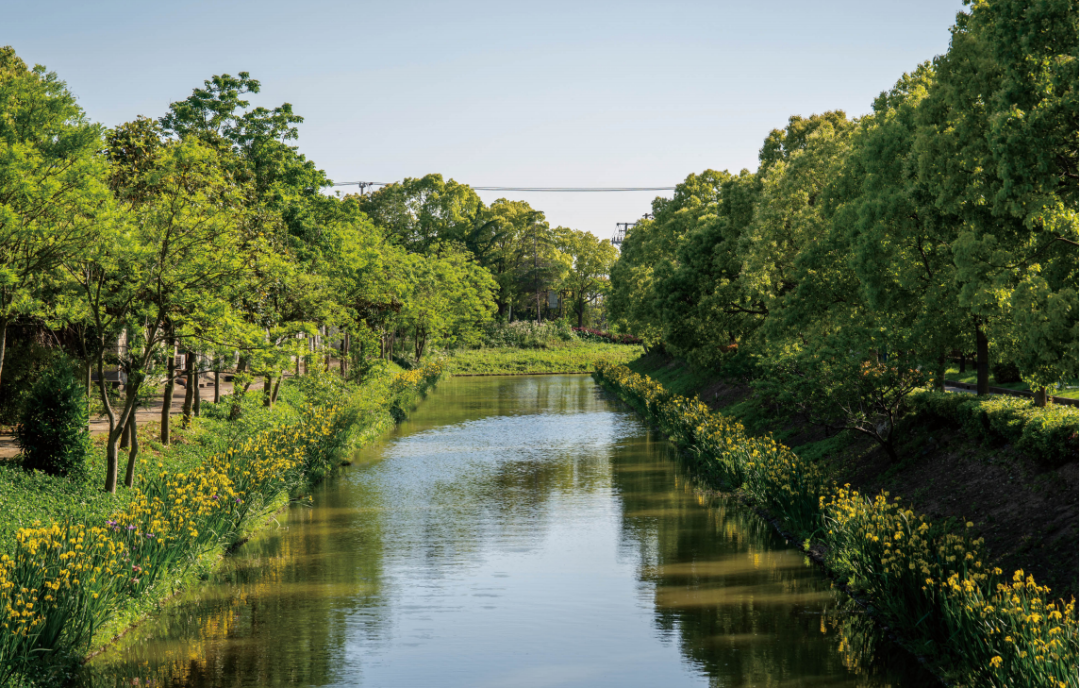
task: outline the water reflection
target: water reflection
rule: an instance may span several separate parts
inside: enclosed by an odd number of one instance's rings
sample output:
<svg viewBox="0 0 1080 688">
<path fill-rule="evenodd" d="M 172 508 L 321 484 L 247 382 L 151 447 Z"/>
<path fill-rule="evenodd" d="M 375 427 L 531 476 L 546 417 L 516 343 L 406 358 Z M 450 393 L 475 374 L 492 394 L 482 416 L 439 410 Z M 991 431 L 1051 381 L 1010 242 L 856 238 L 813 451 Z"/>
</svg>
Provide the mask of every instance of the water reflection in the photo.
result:
<svg viewBox="0 0 1080 688">
<path fill-rule="evenodd" d="M 692 489 L 686 468 L 634 416 L 610 403 L 587 377 L 458 378 L 441 387 L 390 439 L 357 455 L 355 465 L 316 491 L 313 508 L 296 507 L 279 517 L 280 524 L 244 546 L 207 585 L 178 602 L 115 649 L 93 661 L 86 682 L 97 685 L 238 686 L 316 685 L 383 686 L 559 686 L 924 685 L 925 677 L 902 676 L 880 661 L 872 630 L 830 590 L 828 581 L 797 552 L 785 546 L 763 522 L 738 505 L 707 499 Z"/>
</svg>

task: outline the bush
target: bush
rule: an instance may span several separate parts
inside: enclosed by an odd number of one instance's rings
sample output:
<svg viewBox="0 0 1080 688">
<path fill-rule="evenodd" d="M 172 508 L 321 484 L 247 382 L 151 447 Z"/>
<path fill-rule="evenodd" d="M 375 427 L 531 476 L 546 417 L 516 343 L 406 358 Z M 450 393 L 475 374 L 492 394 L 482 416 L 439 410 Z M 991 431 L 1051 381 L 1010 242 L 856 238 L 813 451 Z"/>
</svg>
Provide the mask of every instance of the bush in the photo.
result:
<svg viewBox="0 0 1080 688">
<path fill-rule="evenodd" d="M 609 343 L 633 345 L 642 345 L 642 340 L 630 334 L 619 334 L 581 327 L 575 327 L 573 330 L 577 337 L 586 341 L 605 342 Z"/>
<path fill-rule="evenodd" d="M 1080 415 L 1077 408 L 1055 404 L 1042 408 L 1036 407 L 1027 399 L 1005 396 L 979 397 L 963 394 L 923 391 L 912 394 L 911 401 L 917 419 L 937 419 L 961 428 L 970 436 L 991 442 L 1010 443 L 1045 467 L 1054 468 L 1077 459 L 1077 432 Z"/>
<path fill-rule="evenodd" d="M 75 364 L 67 359 L 60 359 L 51 367 L 43 371 L 32 387 L 24 402 L 16 437 L 22 451 L 22 465 L 28 470 L 39 470 L 52 475 L 83 475 L 86 471 L 86 461 L 90 448 L 87 401 L 84 388 L 78 377 Z"/>
<path fill-rule="evenodd" d="M 571 341 L 575 338 L 573 333 L 563 320 L 536 323 L 531 321 L 519 321 L 510 323 L 493 322 L 485 326 L 483 333 L 483 343 L 485 347 L 544 348 L 553 343 Z"/>
<path fill-rule="evenodd" d="M 31 338 L 14 336 L 15 326 L 9 328 L 7 348 L 4 361 L 2 386 L 0 384 L 0 425 L 14 426 L 18 424 L 27 391 L 42 372 L 48 368 L 56 352 Z"/>
<path fill-rule="evenodd" d="M 1021 373 L 1017 365 L 1012 362 L 999 362 L 990 366 L 995 382 L 999 384 L 1003 384 L 1018 383 L 1022 381 Z"/>
</svg>

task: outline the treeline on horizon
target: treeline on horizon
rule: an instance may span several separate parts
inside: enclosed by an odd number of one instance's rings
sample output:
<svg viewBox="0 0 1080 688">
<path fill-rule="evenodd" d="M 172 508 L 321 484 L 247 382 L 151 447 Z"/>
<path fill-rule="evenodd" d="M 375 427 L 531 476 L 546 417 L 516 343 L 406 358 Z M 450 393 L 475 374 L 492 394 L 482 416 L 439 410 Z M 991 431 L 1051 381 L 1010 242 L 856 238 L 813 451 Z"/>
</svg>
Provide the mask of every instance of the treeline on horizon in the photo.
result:
<svg viewBox="0 0 1080 688">
<path fill-rule="evenodd" d="M 153 389 L 164 383 L 167 408 L 176 375 L 176 350 L 202 358 L 212 370 L 235 369 L 237 394 L 243 394 L 252 380 L 262 378 L 268 406 L 285 371 L 335 353 L 352 379 L 361 380 L 373 364 L 401 349 L 419 361 L 432 347 L 475 346 L 498 315 L 550 319 L 567 316 L 591 325 L 617 251 L 586 232 L 548 225 L 543 213 L 522 202 L 501 199 L 486 207 L 471 188 L 435 174 L 394 184 L 368 195 L 330 195 L 331 180 L 294 146 L 302 120 L 288 103 L 276 108 L 251 107 L 245 95 L 259 92 L 260 84 L 247 73 L 214 76 L 158 118 L 141 117 L 110 129 L 89 121 L 61 79 L 41 66 L 30 68 L 8 47 L 0 49 L 0 413 L 5 424 L 17 421 L 20 398 L 41 372 L 62 356 L 80 362 L 108 419 L 106 491 L 117 488 L 119 445 L 124 432 L 135 433 L 135 411 Z M 115 369 L 126 376 L 122 396 L 111 390 L 105 375 Z M 130 487 L 139 446 L 132 441 L 125 481 Z M 162 414 L 161 441 L 169 442 L 169 415 Z"/>
<path fill-rule="evenodd" d="M 1014 366 L 1042 405 L 1056 384 L 1076 385 L 1078 361 L 1077 176 L 1078 114 L 1078 6 L 1076 0 L 995 0 L 970 3 L 957 17 L 948 52 L 916 67 L 874 101 L 872 113 L 852 120 L 841 111 L 791 118 L 785 128 L 771 131 L 761 147 L 757 172 L 706 171 L 686 177 L 671 199 L 655 199 L 652 216 L 629 230 L 612 274 L 608 316 L 621 328 L 668 352 L 705 367 L 743 366 L 777 400 L 790 402 L 828 423 L 869 426 L 896 411 L 905 394 L 933 377 L 939 387 L 952 357 L 976 355 L 980 394 L 987 392 L 990 365 Z"/>
</svg>

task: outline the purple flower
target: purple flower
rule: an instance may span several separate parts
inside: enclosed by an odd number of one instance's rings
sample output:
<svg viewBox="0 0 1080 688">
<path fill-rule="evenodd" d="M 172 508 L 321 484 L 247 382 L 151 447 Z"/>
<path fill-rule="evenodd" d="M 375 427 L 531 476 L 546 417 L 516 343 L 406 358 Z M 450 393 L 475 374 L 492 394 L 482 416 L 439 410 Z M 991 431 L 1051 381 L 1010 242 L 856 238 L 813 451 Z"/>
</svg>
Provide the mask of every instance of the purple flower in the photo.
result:
<svg viewBox="0 0 1080 688">
<path fill-rule="evenodd" d="M 236 503 L 241 503 L 241 499 L 238 497 L 235 498 Z"/>
<path fill-rule="evenodd" d="M 147 533 L 144 535 L 148 538 L 152 538 L 151 539 L 155 537 L 153 533 Z"/>
<path fill-rule="evenodd" d="M 129 525 L 127 528 L 127 530 L 132 531 L 136 529 L 136 526 L 134 525 Z"/>
<path fill-rule="evenodd" d="M 216 494 L 211 497 L 212 500 L 218 500 L 219 496 Z"/>
</svg>

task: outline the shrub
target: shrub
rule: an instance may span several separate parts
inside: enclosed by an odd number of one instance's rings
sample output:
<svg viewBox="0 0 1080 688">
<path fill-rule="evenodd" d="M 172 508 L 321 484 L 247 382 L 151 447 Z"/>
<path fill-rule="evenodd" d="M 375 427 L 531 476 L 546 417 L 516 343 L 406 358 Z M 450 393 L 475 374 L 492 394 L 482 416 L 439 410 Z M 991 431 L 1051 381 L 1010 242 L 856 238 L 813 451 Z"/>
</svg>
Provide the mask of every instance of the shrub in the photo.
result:
<svg viewBox="0 0 1080 688">
<path fill-rule="evenodd" d="M 90 449 L 87 401 L 84 388 L 78 378 L 75 365 L 69 359 L 60 359 L 51 367 L 43 371 L 32 387 L 24 402 L 16 437 L 22 451 L 24 468 L 56 475 L 83 475 L 86 471 L 86 459 Z"/>
<path fill-rule="evenodd" d="M 619 334 L 581 327 L 575 327 L 573 330 L 577 337 L 583 340 L 588 341 L 605 342 L 618 344 L 639 345 L 643 344 L 641 339 L 629 334 Z"/>
<path fill-rule="evenodd" d="M 973 395 L 925 391 L 911 395 L 911 403 L 916 412 L 916 419 L 935 419 L 960 427 L 969 435 L 989 442 L 1010 443 L 1042 465 L 1052 469 L 1077 459 L 1077 430 L 1080 419 L 1077 408 L 1055 404 L 1042 408 L 1034 406 L 1030 400 L 1007 396 L 977 397 Z"/>
<path fill-rule="evenodd" d="M 536 323 L 531 321 L 519 321 L 511 323 L 503 323 L 497 322 L 488 324 L 483 330 L 483 344 L 488 347 L 543 348 L 552 343 L 570 341 L 574 339 L 573 333 L 566 325 L 565 320 Z"/>
<path fill-rule="evenodd" d="M 1012 362 L 998 362 L 990 366 L 994 378 L 997 383 L 1002 384 L 1018 383 L 1022 381 L 1020 370 L 1016 364 Z"/>
</svg>

